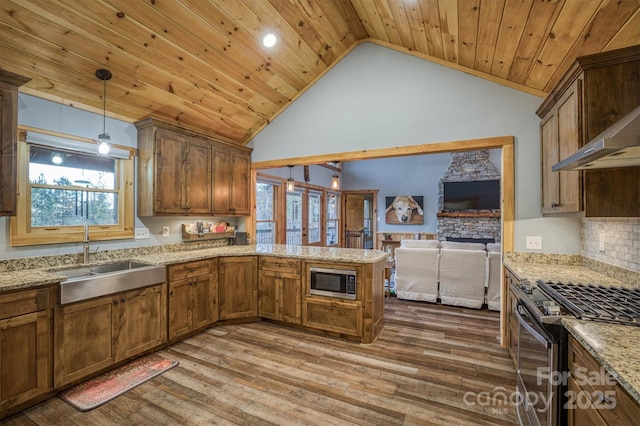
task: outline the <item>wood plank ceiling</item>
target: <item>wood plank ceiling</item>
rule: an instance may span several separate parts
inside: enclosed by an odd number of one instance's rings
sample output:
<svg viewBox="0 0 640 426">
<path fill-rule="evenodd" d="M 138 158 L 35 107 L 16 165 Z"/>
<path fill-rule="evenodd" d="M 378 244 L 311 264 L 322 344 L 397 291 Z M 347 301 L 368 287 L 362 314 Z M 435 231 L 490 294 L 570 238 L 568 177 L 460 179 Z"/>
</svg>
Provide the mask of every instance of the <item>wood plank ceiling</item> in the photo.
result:
<svg viewBox="0 0 640 426">
<path fill-rule="evenodd" d="M 221 136 L 243 145 L 352 49 L 366 40 L 399 50 L 543 97 L 578 56 L 640 44 L 640 0 L 221 0 L 0 0 L 0 68 L 32 78 L 20 91 L 102 114 L 103 83 L 94 76 L 97 69 L 108 68 L 114 76 L 107 84 L 107 115 L 131 122 L 150 116 Z M 274 48 L 265 48 L 260 41 L 270 31 L 279 38 Z"/>
</svg>

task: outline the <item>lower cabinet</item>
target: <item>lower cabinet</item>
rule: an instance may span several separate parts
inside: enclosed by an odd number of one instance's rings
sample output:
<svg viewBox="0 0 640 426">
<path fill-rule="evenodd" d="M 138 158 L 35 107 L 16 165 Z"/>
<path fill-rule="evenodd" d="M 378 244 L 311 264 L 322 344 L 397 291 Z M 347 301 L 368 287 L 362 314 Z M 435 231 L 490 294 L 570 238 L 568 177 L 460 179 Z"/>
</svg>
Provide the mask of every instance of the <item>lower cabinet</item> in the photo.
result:
<svg viewBox="0 0 640 426">
<path fill-rule="evenodd" d="M 302 320 L 301 311 L 301 303 L 302 283 L 301 274 L 302 262 L 298 260 L 273 257 L 261 257 L 259 263 L 258 290 L 258 316 L 293 324 L 301 324 Z"/>
<path fill-rule="evenodd" d="M 205 328 L 215 322 L 218 318 L 218 310 L 217 301 L 218 297 L 217 278 L 217 260 L 204 260 L 169 266 L 168 271 L 169 282 L 168 295 L 168 318 L 169 340 L 172 342 L 195 331 Z"/>
<path fill-rule="evenodd" d="M 627 425 L 636 424 L 640 418 L 640 406 L 613 378 L 591 354 L 572 336 L 569 336 L 568 365 L 571 374 L 568 379 L 567 404 L 569 426 L 594 425 Z"/>
<path fill-rule="evenodd" d="M 54 315 L 55 328 L 54 333 L 55 350 L 54 365 L 54 386 L 59 387 L 86 377 L 96 372 L 106 369 L 114 364 L 159 346 L 167 341 L 166 315 L 167 311 L 166 284 L 160 284 L 144 288 L 102 297 L 55 308 Z"/>
<path fill-rule="evenodd" d="M 219 259 L 218 276 L 219 284 L 219 319 L 224 320 L 257 317 L 257 256 L 239 256 L 237 257 L 225 257 Z"/>
<path fill-rule="evenodd" d="M 506 272 L 505 277 L 505 283 L 508 295 L 506 307 L 507 307 L 507 348 L 516 369 L 518 368 L 518 337 L 519 329 L 518 320 L 516 315 L 517 303 L 517 298 L 511 289 L 511 284 L 517 280 L 508 269 L 504 268 Z"/>
<path fill-rule="evenodd" d="M 309 296 L 305 298 L 303 305 L 303 325 L 309 327 L 329 331 L 346 335 L 357 336 L 362 336 L 362 303 L 358 301 L 352 302 L 334 300 Z"/>
<path fill-rule="evenodd" d="M 50 364 L 51 365 L 52 350 L 50 334 L 50 314 L 47 288 L 22 291 L 0 295 L 0 418 L 17 410 L 19 405 L 47 392 L 52 389 Z"/>
</svg>

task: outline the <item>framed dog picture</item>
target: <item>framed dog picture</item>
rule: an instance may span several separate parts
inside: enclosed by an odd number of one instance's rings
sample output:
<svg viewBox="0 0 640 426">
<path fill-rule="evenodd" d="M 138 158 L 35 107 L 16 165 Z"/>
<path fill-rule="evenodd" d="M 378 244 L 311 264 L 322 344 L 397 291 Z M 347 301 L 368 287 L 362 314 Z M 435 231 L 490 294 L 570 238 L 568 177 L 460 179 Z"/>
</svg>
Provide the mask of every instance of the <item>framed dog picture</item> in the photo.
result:
<svg viewBox="0 0 640 426">
<path fill-rule="evenodd" d="M 386 197 L 385 201 L 386 211 L 385 224 L 408 224 L 415 225 L 424 223 L 423 201 L 424 197 L 422 196 L 396 196 Z"/>
</svg>

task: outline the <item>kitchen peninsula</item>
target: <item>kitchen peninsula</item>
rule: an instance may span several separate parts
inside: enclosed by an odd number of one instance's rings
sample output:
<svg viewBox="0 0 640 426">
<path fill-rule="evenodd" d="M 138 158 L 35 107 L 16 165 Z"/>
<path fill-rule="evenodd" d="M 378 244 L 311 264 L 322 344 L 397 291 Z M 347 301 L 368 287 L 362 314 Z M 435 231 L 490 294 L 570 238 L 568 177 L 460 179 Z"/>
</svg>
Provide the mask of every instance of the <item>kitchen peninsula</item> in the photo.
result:
<svg viewBox="0 0 640 426">
<path fill-rule="evenodd" d="M 233 322 L 263 320 L 362 343 L 372 343 L 383 328 L 384 293 L 383 285 L 386 254 L 382 251 L 281 245 L 213 246 L 204 242 L 101 252 L 99 262 L 81 265 L 80 254 L 0 261 L 0 319 L 3 341 L 9 339 L 1 355 L 3 359 L 1 375 L 17 385 L 3 390 L 0 400 L 0 419 L 53 395 L 58 391 L 116 366 L 144 353 L 154 351 L 215 325 Z M 65 304 L 60 303 L 60 287 L 66 278 L 55 272 L 62 269 L 106 263 L 124 259 L 167 267 L 167 282 Z M 311 266 L 356 271 L 356 298 L 346 299 L 310 294 Z M 87 323 L 77 328 L 78 320 Z"/>
</svg>

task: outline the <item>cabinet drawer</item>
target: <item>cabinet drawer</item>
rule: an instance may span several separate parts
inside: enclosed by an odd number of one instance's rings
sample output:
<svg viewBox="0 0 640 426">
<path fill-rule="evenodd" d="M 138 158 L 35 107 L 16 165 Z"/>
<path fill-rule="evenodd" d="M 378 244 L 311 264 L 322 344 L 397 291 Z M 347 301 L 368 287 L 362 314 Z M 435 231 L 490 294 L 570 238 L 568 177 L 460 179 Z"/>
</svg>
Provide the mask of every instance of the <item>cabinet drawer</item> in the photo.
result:
<svg viewBox="0 0 640 426">
<path fill-rule="evenodd" d="M 4 319 L 25 314 L 36 312 L 42 310 L 47 309 L 49 305 L 48 292 L 48 288 L 40 288 L 38 289 L 30 289 L 7 294 L 0 295 L 0 319 Z"/>
<path fill-rule="evenodd" d="M 309 327 L 330 331 L 347 335 L 362 336 L 362 306 L 361 302 L 345 302 L 326 299 L 314 298 L 309 297 L 305 299 L 303 317 L 303 325 Z"/>
<path fill-rule="evenodd" d="M 212 271 L 212 264 L 211 260 L 204 260 L 200 261 L 197 261 L 171 266 L 170 265 L 168 275 L 170 281 L 193 277 L 203 275 L 210 274 Z"/>
<path fill-rule="evenodd" d="M 269 270 L 273 271 L 290 273 L 298 275 L 301 273 L 301 261 L 299 260 L 283 258 L 273 257 L 260 257 L 259 269 L 264 270 Z"/>
</svg>

